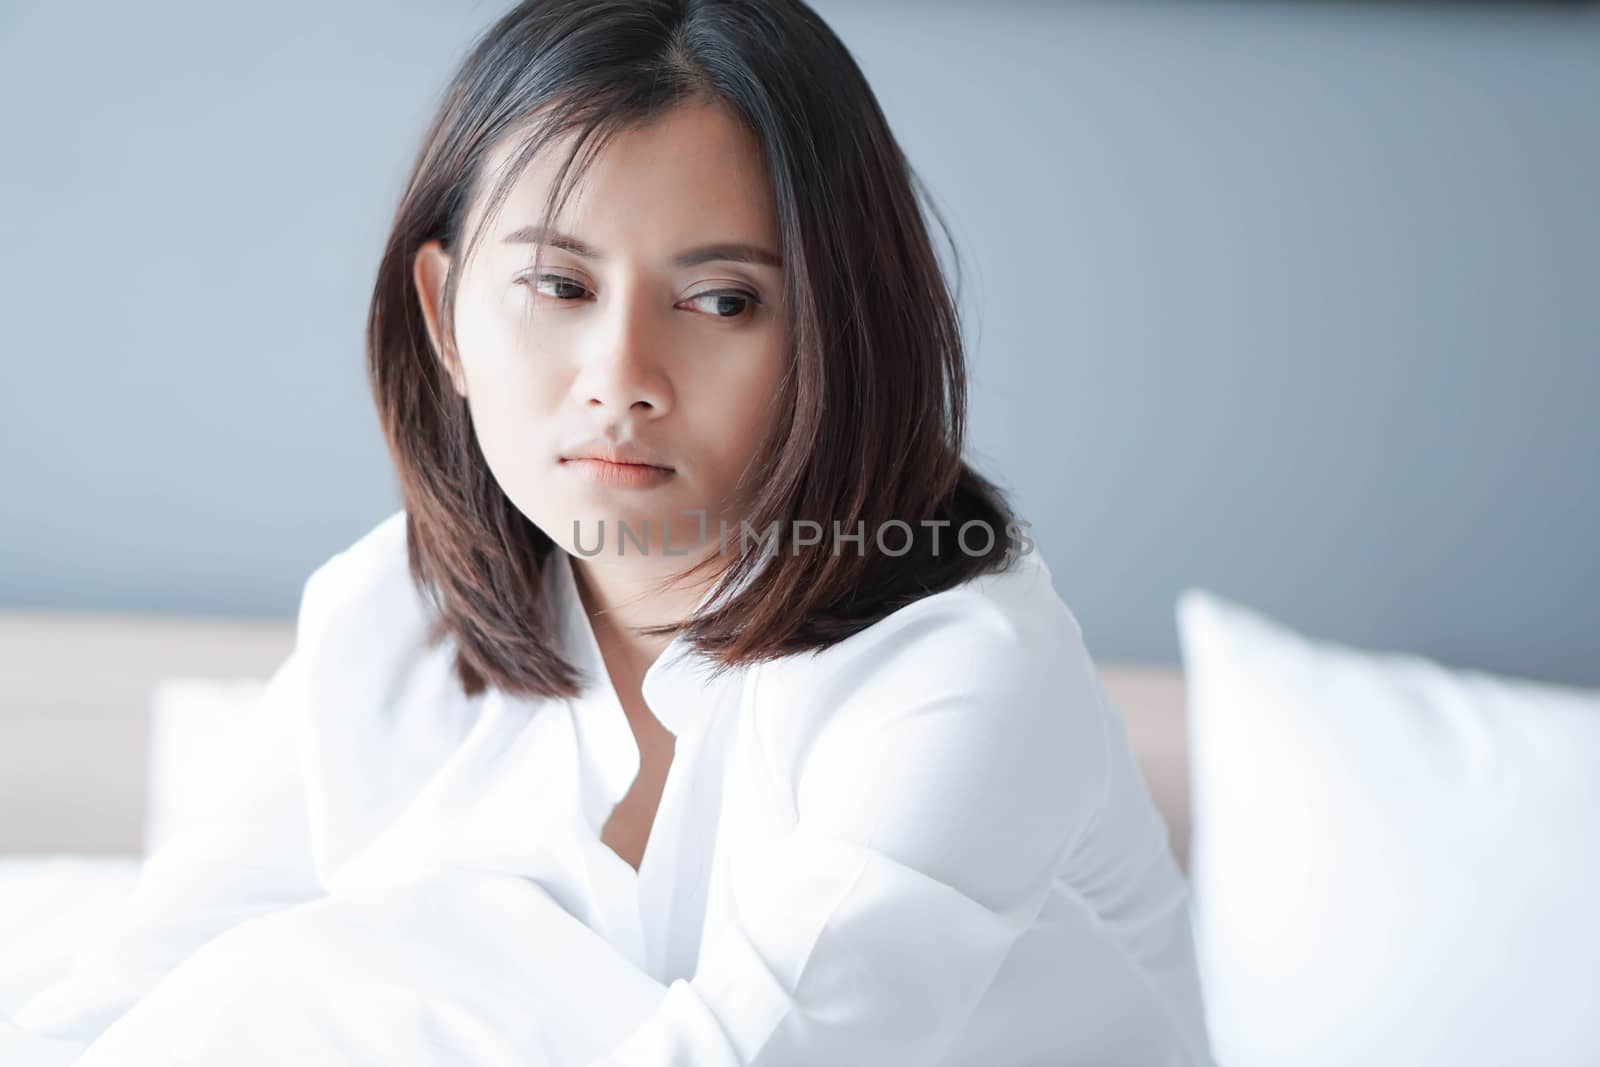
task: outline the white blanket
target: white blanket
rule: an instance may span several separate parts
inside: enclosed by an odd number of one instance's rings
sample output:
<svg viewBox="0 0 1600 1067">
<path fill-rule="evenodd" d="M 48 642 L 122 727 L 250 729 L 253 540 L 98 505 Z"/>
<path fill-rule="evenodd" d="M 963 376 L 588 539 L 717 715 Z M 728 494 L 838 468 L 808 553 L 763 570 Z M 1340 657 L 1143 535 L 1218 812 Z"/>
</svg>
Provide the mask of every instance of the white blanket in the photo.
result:
<svg viewBox="0 0 1600 1067">
<path fill-rule="evenodd" d="M 78 951 L 108 931 L 138 878 L 140 859 L 137 855 L 30 854 L 0 856 L 0 1015 L 13 1010 L 44 985 L 64 974 Z"/>
<path fill-rule="evenodd" d="M 285 1063 L 382 1065 L 389 1067 L 565 1067 L 590 1063 L 615 1046 L 650 1016 L 666 991 L 553 901 L 538 884 L 515 876 L 454 871 L 394 887 L 328 897 L 252 920 L 223 933 L 174 969 L 74 1061 L 44 1041 L 28 1047 L 13 1031 L 14 1049 L 27 1047 L 33 1059 L 3 1058 L 8 1067 L 49 1067 L 68 1062 L 84 1067 L 279 1067 Z"/>
</svg>

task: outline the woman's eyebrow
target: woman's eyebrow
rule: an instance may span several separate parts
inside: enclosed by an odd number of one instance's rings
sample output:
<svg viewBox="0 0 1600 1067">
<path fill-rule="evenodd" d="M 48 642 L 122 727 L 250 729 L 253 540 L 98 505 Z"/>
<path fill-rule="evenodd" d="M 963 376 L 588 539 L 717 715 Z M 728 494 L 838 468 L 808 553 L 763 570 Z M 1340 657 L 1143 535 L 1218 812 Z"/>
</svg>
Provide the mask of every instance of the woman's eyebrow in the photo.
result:
<svg viewBox="0 0 1600 1067">
<path fill-rule="evenodd" d="M 751 244 L 736 242 L 719 242 L 685 250 L 673 258 L 676 267 L 689 267 L 715 261 L 750 263 L 782 269 L 782 258 L 767 249 Z M 505 243 L 544 244 L 561 249 L 579 257 L 600 261 L 606 258 L 598 249 L 572 236 L 535 224 L 520 227 L 506 236 Z"/>
</svg>

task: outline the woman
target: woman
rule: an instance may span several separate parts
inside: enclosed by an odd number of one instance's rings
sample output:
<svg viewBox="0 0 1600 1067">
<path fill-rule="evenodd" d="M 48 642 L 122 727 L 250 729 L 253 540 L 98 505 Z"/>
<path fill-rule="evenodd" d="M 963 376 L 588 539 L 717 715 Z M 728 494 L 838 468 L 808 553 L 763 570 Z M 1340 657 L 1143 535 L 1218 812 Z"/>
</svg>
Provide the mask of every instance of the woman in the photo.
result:
<svg viewBox="0 0 1600 1067">
<path fill-rule="evenodd" d="M 23 1010 L 9 1038 L 42 1064 L 283 1063 L 689 1065 L 1210 1064 L 1180 873 L 1074 619 L 998 489 L 963 463 L 965 382 L 959 326 L 905 161 L 861 73 L 835 35 L 799 0 L 541 1 L 511 10 L 472 49 L 428 131 L 380 265 L 369 321 L 369 370 L 405 507 L 316 571 L 304 588 L 295 649 L 274 677 L 230 785 L 207 822 L 151 858 L 121 932 Z"/>
</svg>

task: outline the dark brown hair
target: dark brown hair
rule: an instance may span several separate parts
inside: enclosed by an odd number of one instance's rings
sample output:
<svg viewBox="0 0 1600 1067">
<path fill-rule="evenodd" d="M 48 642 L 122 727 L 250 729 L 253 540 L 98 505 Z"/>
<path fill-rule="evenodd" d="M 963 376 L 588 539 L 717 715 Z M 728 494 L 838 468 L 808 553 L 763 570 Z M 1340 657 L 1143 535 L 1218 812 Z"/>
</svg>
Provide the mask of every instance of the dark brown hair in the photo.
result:
<svg viewBox="0 0 1600 1067">
<path fill-rule="evenodd" d="M 501 17 L 469 50 L 426 133 L 378 268 L 367 328 L 367 369 L 404 500 L 410 574 L 440 611 L 433 637 L 455 636 L 459 679 L 470 695 L 488 685 L 529 696 L 574 695 L 582 685 L 577 671 L 559 655 L 539 576 L 556 543 L 518 510 L 495 482 L 475 442 L 467 402 L 454 392 L 427 332 L 411 270 L 418 247 L 433 239 L 454 252 L 441 299 L 442 346 L 453 351 L 452 310 L 461 266 L 528 160 L 560 135 L 577 133 L 550 196 L 551 219 L 567 185 L 617 131 L 643 124 L 690 98 L 722 102 L 752 131 L 762 151 L 778 211 L 789 358 L 772 430 L 747 469 L 748 523 L 757 532 L 776 528 L 782 548 L 765 567 L 753 550 L 726 561 L 711 611 L 649 633 L 679 632 L 718 669 L 826 647 L 918 599 L 1009 563 L 1013 518 L 1002 491 L 963 461 L 967 379 L 956 297 L 947 284 L 920 209 L 924 201 L 948 237 L 948 227 L 899 147 L 862 73 L 842 42 L 802 0 L 528 0 Z M 883 552 L 874 533 L 895 519 L 921 531 L 904 553 Z M 491 189 L 483 160 L 507 137 L 524 139 Z M 955 551 L 955 531 L 974 521 L 989 525 L 988 551 Z M 791 551 L 789 533 L 801 519 L 820 524 L 826 536 L 816 549 Z M 868 535 L 841 553 L 830 538 L 834 530 Z M 489 208 L 471 235 L 461 231 L 482 196 Z M 937 551 L 923 523 L 943 523 Z"/>
</svg>

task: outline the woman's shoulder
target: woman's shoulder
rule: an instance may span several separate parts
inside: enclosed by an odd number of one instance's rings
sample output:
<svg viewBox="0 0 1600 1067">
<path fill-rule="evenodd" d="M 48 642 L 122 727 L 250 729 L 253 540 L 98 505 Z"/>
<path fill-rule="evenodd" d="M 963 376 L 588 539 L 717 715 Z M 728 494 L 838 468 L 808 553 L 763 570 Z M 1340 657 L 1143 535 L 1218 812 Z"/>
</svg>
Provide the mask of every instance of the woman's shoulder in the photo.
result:
<svg viewBox="0 0 1600 1067">
<path fill-rule="evenodd" d="M 1082 679 L 1073 677 L 1092 670 L 1077 617 L 1055 590 L 1051 570 L 1036 550 L 1011 557 L 1003 569 L 981 573 L 949 588 L 920 597 L 828 648 L 777 661 L 771 672 L 807 678 L 813 691 L 820 685 L 844 693 L 875 682 L 911 682 L 920 677 L 959 677 L 969 686 L 980 681 L 1013 692 L 1019 684 L 1051 686 Z"/>
<path fill-rule="evenodd" d="M 392 577 L 396 568 L 406 568 L 407 513 L 402 509 L 389 513 L 315 567 L 307 580 L 307 584 L 350 591 Z"/>
<path fill-rule="evenodd" d="M 875 737 L 936 721 L 952 745 L 1001 760 L 1045 753 L 1063 776 L 1072 771 L 1080 802 L 1091 803 L 1106 774 L 1106 713 L 1097 672 L 1076 615 L 1055 590 L 1050 569 L 1037 550 L 1012 557 L 1004 569 L 983 573 L 952 587 L 918 599 L 829 648 L 762 665 L 758 690 L 762 695 L 762 731 L 775 759 L 796 774 L 812 757 L 840 747 L 859 747 Z"/>
<path fill-rule="evenodd" d="M 387 664 L 398 669 L 432 641 L 437 611 L 412 578 L 408 560 L 406 511 L 400 509 L 387 515 L 319 565 L 308 576 L 302 590 L 296 626 L 295 645 L 305 657 L 353 673 L 382 678 Z"/>
</svg>

